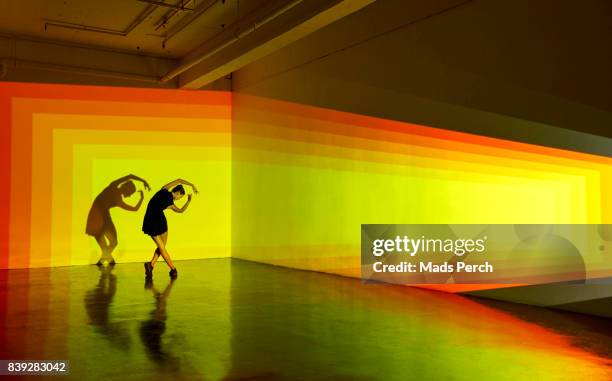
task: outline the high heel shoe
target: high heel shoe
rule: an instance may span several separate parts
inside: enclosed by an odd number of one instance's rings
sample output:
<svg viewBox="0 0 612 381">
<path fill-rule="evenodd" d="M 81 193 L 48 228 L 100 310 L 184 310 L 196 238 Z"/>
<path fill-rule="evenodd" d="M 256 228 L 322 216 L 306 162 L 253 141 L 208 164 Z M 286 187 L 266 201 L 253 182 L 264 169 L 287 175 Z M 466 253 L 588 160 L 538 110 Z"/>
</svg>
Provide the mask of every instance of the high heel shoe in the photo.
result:
<svg viewBox="0 0 612 381">
<path fill-rule="evenodd" d="M 178 275 L 177 273 L 177 269 L 176 268 L 171 270 L 170 269 L 169 275 L 171 279 L 176 279 Z"/>
</svg>

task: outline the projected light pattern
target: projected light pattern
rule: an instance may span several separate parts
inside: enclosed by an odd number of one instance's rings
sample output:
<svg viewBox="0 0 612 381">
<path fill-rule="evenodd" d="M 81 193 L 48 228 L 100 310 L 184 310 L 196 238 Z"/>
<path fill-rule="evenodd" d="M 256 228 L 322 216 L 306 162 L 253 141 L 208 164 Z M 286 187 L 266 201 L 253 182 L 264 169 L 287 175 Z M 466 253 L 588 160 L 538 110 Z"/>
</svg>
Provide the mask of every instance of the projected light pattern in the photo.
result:
<svg viewBox="0 0 612 381">
<path fill-rule="evenodd" d="M 140 209 L 134 214 L 114 207 L 110 212 L 118 231 L 117 260 L 121 262 L 140 261 L 151 256 L 155 244 L 140 229 L 147 201 L 162 185 L 176 178 L 185 178 L 199 185 L 201 192 L 185 214 L 167 213 L 169 224 L 169 250 L 178 259 L 230 256 L 231 128 L 231 96 L 224 92 L 202 92 L 4 83 L 0 88 L 0 99 L 2 123 L 2 196 L 10 207 L 2 210 L 0 217 L 0 268 L 44 267 L 95 263 L 101 251 L 92 237 L 85 235 L 85 223 L 94 198 L 112 181 L 132 173 L 147 180 L 151 186 L 151 193 L 144 192 L 145 199 Z M 125 201 L 134 206 L 140 197 L 136 193 Z M 138 190 L 142 190 L 142 184 L 136 183 Z"/>
<path fill-rule="evenodd" d="M 137 213 L 114 208 L 110 212 L 118 233 L 117 259 L 121 262 L 141 261 L 150 256 L 154 244 L 139 230 L 147 200 L 165 183 L 180 176 L 196 183 L 202 191 L 185 215 L 169 214 L 169 248 L 175 259 L 233 256 L 272 264 L 358 277 L 360 273 L 359 236 L 361 223 L 443 223 L 452 225 L 458 236 L 473 237 L 480 232 L 461 223 L 610 223 L 612 207 L 609 197 L 612 181 L 611 158 L 519 143 L 231 93 L 3 83 L 1 87 L 2 127 L 2 195 L 11 205 L 0 212 L 0 268 L 40 267 L 95 263 L 101 251 L 93 238 L 85 234 L 86 220 L 94 199 L 113 181 L 131 173 L 148 181 L 153 188 Z M 137 192 L 125 201 L 132 206 L 140 199 Z M 474 287 L 443 286 L 448 290 L 466 290 Z M 144 186 L 136 181 L 138 191 Z"/>
<path fill-rule="evenodd" d="M 438 129 L 236 94 L 233 99 L 233 150 L 232 183 L 233 189 L 232 256 L 272 264 L 360 277 L 359 226 L 363 223 L 405 224 L 418 223 L 471 224 L 494 223 L 609 223 L 612 219 L 612 205 L 608 195 L 612 189 L 612 159 L 604 157 Z M 458 235 L 468 238 L 476 236 L 479 231 L 458 225 L 451 225 Z M 438 288 L 456 291 L 496 286 L 444 286 Z"/>
</svg>

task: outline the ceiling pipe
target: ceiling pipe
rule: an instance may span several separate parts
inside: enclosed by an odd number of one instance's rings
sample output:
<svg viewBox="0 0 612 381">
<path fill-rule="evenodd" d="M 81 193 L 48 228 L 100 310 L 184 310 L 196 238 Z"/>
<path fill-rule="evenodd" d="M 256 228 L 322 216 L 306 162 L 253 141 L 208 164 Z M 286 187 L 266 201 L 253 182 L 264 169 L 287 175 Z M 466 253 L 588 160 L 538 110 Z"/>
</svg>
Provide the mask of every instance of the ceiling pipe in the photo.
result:
<svg viewBox="0 0 612 381">
<path fill-rule="evenodd" d="M 22 42 L 27 42 L 54 45 L 53 46 L 74 48 L 91 50 L 92 51 L 105 52 L 134 55 L 142 57 L 161 59 L 172 59 L 167 56 L 156 54 L 146 54 L 130 51 L 123 49 L 99 46 L 95 46 L 87 44 L 41 38 L 36 38 L 28 36 L 15 34 L 9 34 L 0 32 L 0 41 L 3 39 L 7 39 L 14 42 L 12 43 L 14 44 Z"/>
<path fill-rule="evenodd" d="M 163 27 L 167 27 L 169 21 L 180 14 L 181 10 L 182 9 L 178 8 L 173 7 L 173 9 L 169 11 L 163 16 L 161 18 L 156 24 L 154 30 L 156 31 Z M 192 2 L 192 0 L 181 0 L 181 6 L 183 6 Z"/>
<path fill-rule="evenodd" d="M 190 12 L 192 12 L 196 10 L 192 8 L 186 8 L 184 3 L 186 2 L 182 1 L 181 0 L 180 4 L 169 4 L 162 2 L 164 1 L 144 0 L 136 0 L 138 1 L 163 7 L 172 8 L 176 10 Z"/>
<path fill-rule="evenodd" d="M 54 27 L 68 29 L 85 31 L 105 34 L 116 35 L 125 37 L 139 25 L 156 10 L 159 5 L 155 4 L 150 4 L 123 30 L 116 30 L 107 28 L 103 28 L 89 25 L 59 21 L 61 20 L 44 19 L 45 22 L 44 27 L 46 31 L 48 27 Z M 159 3 L 163 3 L 164 0 L 159 1 Z"/>
<path fill-rule="evenodd" d="M 217 0 L 209 0 L 207 1 L 203 1 L 200 5 L 195 8 L 194 12 L 187 15 L 182 18 L 173 25 L 166 33 L 163 40 L 162 45 L 164 47 L 170 39 L 171 39 L 203 14 L 207 11 L 214 5 L 219 1 Z"/>
<path fill-rule="evenodd" d="M 42 62 L 8 58 L 5 57 L 0 59 L 2 60 L 2 72 L 0 72 L 0 77 L 6 75 L 7 66 L 7 62 L 12 62 L 14 68 L 26 68 L 30 69 L 51 71 L 102 77 L 149 83 L 158 85 L 159 81 L 158 77 L 111 71 L 74 66 L 53 64 Z"/>
<path fill-rule="evenodd" d="M 171 70 L 159 79 L 161 83 L 165 83 L 173 79 L 203 61 L 207 58 L 224 49 L 240 39 L 255 31 L 260 27 L 266 24 L 301 3 L 304 0 L 294 0 L 284 6 L 278 10 L 267 16 L 263 20 L 256 22 L 250 27 L 243 31 L 238 30 L 234 31 L 232 38 L 219 46 L 213 49 L 191 59 Z"/>
<path fill-rule="evenodd" d="M 153 5 L 153 4 L 146 7 L 130 24 L 125 30 L 126 35 L 130 33 L 132 31 L 138 26 L 148 17 L 158 8 L 158 5 Z M 166 0 L 162 0 L 159 2 L 163 2 Z"/>
<path fill-rule="evenodd" d="M 106 34 L 112 35 L 125 36 L 128 34 L 124 31 L 116 30 L 81 24 L 66 22 L 57 20 L 45 19 L 44 27 L 46 31 L 49 27 L 52 27 L 68 29 L 84 31 Z"/>
</svg>

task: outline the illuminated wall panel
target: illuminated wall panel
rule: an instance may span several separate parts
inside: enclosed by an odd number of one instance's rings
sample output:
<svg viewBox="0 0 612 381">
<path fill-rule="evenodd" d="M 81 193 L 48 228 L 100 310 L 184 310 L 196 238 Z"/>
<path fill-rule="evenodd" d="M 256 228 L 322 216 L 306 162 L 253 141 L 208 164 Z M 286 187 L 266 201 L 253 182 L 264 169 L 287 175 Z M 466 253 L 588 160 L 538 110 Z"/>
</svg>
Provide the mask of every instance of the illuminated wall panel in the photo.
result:
<svg viewBox="0 0 612 381">
<path fill-rule="evenodd" d="M 10 206 L 0 211 L 0 268 L 60 266 L 95 263 L 100 251 L 92 237 L 85 235 L 85 224 L 92 201 L 110 182 L 131 172 L 148 180 L 154 190 L 147 192 L 141 210 L 132 213 L 116 208 L 110 210 L 120 241 L 114 254 L 120 262 L 142 261 L 152 255 L 153 243 L 139 230 L 147 201 L 164 183 L 181 176 L 196 183 L 201 191 L 185 214 L 169 213 L 169 250 L 175 259 L 234 257 L 292 267 L 359 277 L 359 226 L 364 223 L 611 223 L 612 207 L 609 197 L 612 181 L 612 158 L 514 142 L 231 93 L 2 83 L 0 94 L 2 129 L 0 159 L 3 164 L 0 192 Z M 132 205 L 138 201 L 137 193 L 125 200 Z"/>
<path fill-rule="evenodd" d="M 168 249 L 175 259 L 230 257 L 231 147 L 231 99 L 229 93 L 46 85 L 16 84 L 4 83 L 1 88 L 1 102 L 4 109 L 2 131 L 5 135 L 2 180 L 5 199 L 10 201 L 9 214 L 0 217 L 3 240 L 0 267 L 43 267 L 94 263 L 101 252 L 94 239 L 84 233 L 88 214 L 94 198 L 112 181 L 132 173 L 148 181 L 153 190 L 144 193 L 144 203 L 136 213 L 113 207 L 110 213 L 117 229 L 118 245 L 114 255 L 119 262 L 141 261 L 151 256 L 155 244 L 140 230 L 147 201 L 165 183 L 180 177 L 194 182 L 201 190 L 185 214 L 177 215 L 168 211 L 169 233 Z M 127 204 L 136 204 L 139 198 L 137 193 L 126 199 Z M 143 186 L 136 183 L 139 191 Z"/>
<path fill-rule="evenodd" d="M 320 271 L 356 277 L 360 276 L 360 224 L 425 223 L 461 224 L 518 223 L 609 223 L 612 219 L 612 205 L 609 198 L 612 175 L 612 159 L 604 157 L 444 130 L 243 95 L 233 95 L 232 222 L 232 253 L 234 257 L 290 267 Z M 455 286 L 454 291 L 487 286 L 460 287 Z"/>
</svg>

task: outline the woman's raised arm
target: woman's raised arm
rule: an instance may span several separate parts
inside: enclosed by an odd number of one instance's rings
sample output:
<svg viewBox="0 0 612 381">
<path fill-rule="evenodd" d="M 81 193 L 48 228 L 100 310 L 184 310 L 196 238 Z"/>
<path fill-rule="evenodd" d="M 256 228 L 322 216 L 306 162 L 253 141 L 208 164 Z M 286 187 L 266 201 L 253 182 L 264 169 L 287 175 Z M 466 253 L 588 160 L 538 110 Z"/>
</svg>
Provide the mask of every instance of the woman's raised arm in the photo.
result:
<svg viewBox="0 0 612 381">
<path fill-rule="evenodd" d="M 170 191 L 176 186 L 181 184 L 184 185 L 190 186 L 195 194 L 199 192 L 194 184 L 183 179 L 177 179 L 167 184 L 162 187 L 163 188 Z"/>
<path fill-rule="evenodd" d="M 110 183 L 110 186 L 114 187 L 118 187 L 119 186 L 123 183 L 133 180 L 142 182 L 146 190 L 150 190 L 150 187 L 147 181 L 135 175 L 131 174 L 128 175 L 120 178 Z"/>
</svg>

